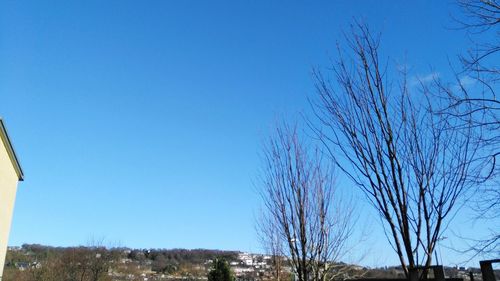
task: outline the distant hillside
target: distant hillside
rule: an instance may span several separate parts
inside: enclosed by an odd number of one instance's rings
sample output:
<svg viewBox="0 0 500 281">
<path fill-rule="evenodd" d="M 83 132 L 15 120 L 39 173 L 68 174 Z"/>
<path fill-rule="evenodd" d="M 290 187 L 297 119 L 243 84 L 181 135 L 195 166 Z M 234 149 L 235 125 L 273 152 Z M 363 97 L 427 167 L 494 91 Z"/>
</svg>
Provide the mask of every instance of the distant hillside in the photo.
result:
<svg viewBox="0 0 500 281">
<path fill-rule="evenodd" d="M 92 247 L 55 247 L 33 244 L 26 244 L 21 247 L 10 247 L 7 254 L 3 281 L 59 281 L 63 280 L 100 281 L 191 280 L 205 280 L 214 258 L 224 258 L 230 265 L 238 280 L 270 280 L 273 275 L 273 260 L 270 256 L 233 251 L 212 250 L 204 249 L 140 249 Z M 344 271 L 339 280 L 356 277 L 371 278 L 403 278 L 404 274 L 401 267 L 368 268 L 360 266 L 341 263 L 334 264 Z M 472 269 L 446 267 L 445 272 L 448 277 L 458 277 L 469 280 L 469 271 L 473 271 L 476 281 L 481 279 L 480 271 L 477 267 Z M 284 266 L 282 274 L 292 276 L 291 269 L 286 259 L 281 256 Z M 497 278 L 500 279 L 500 271 L 496 270 Z"/>
</svg>

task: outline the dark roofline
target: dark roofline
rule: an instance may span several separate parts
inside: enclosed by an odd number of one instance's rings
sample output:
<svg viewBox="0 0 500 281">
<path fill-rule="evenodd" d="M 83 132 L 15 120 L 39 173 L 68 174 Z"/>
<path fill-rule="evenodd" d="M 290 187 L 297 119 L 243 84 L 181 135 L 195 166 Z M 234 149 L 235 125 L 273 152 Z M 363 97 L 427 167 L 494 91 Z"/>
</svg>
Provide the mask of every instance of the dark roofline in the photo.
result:
<svg viewBox="0 0 500 281">
<path fill-rule="evenodd" d="M 18 159 L 12 144 L 10 140 L 3 120 L 0 117 L 0 137 L 3 142 L 8 154 L 14 168 L 17 174 L 19 181 L 23 181 L 24 179 L 24 175 Z"/>
</svg>

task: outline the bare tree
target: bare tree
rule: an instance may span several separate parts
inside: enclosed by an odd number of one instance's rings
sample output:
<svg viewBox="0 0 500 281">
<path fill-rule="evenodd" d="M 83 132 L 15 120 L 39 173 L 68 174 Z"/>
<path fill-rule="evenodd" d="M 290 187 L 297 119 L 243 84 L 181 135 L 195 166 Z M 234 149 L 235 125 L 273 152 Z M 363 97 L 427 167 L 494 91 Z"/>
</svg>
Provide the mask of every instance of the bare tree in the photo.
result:
<svg viewBox="0 0 500 281">
<path fill-rule="evenodd" d="M 498 177 L 499 171 L 497 159 L 500 154 L 500 101 L 497 96 L 500 79 L 500 69 L 498 65 L 500 58 L 500 3 L 496 0 L 457 0 L 465 16 L 465 20 L 457 20 L 468 33 L 482 37 L 472 39 L 473 44 L 466 54 L 461 56 L 463 67 L 462 75 L 469 75 L 480 87 L 469 87 L 459 80 L 460 90 L 456 91 L 448 90 L 447 95 L 450 99 L 449 105 L 444 112 L 459 118 L 469 117 L 482 132 L 480 140 L 485 147 L 489 162 L 489 173 L 479 179 L 483 181 Z"/>
<path fill-rule="evenodd" d="M 497 94 L 500 84 L 500 69 L 498 65 L 500 58 L 500 3 L 496 0 L 456 0 L 462 12 L 461 16 L 455 18 L 462 28 L 466 30 L 471 39 L 472 45 L 460 58 L 463 67 L 462 71 L 456 74 L 458 87 L 450 87 L 439 83 L 447 103 L 446 107 L 439 113 L 449 115 L 465 124 L 472 124 L 477 133 L 475 141 L 481 146 L 481 151 L 477 159 L 480 173 L 473 179 L 477 187 L 476 200 L 470 200 L 475 204 L 471 207 L 476 211 L 476 219 L 495 223 L 500 217 L 500 167 L 498 159 L 500 155 L 500 101 Z M 481 238 L 469 239 L 472 243 L 466 252 L 472 252 L 474 257 L 478 255 L 489 255 L 498 256 L 500 252 L 500 229 L 496 227 L 491 227 L 489 235 Z"/>
<path fill-rule="evenodd" d="M 431 88 L 422 82 L 418 91 L 409 86 L 406 71 L 399 72 L 399 80 L 391 80 L 387 64 L 380 61 L 378 50 L 381 36 L 373 36 L 365 25 L 359 24 L 352 28 L 352 35 L 347 36 L 347 52 L 339 47 L 339 58 L 333 65 L 333 80 L 328 80 L 320 71 L 316 72 L 318 100 L 313 102 L 316 115 L 321 125 L 312 125 L 334 161 L 365 194 L 382 218 L 388 240 L 398 256 L 406 276 L 413 280 L 426 276 L 428 267 L 432 262 L 432 255 L 441 236 L 471 185 L 469 179 L 478 147 L 471 140 L 473 132 L 470 124 L 463 123 L 458 128 L 449 115 L 434 114 L 437 101 L 430 99 L 430 91 L 441 91 L 439 87 Z"/>
<path fill-rule="evenodd" d="M 500 154 L 500 101 L 497 96 L 500 79 L 500 69 L 498 65 L 500 58 L 500 3 L 496 0 L 456 0 L 463 13 L 464 19 L 455 17 L 461 28 L 465 29 L 471 38 L 472 45 L 460 58 L 463 67 L 462 71 L 456 74 L 458 87 L 449 87 L 440 85 L 448 100 L 445 108 L 442 113 L 449 114 L 465 122 L 473 122 L 475 127 L 480 131 L 478 142 L 483 145 L 483 163 L 486 171 L 477 180 L 484 181 L 496 178 L 500 172 L 497 160 Z M 474 87 L 467 84 L 475 84 Z"/>
<path fill-rule="evenodd" d="M 458 4 L 466 18 L 463 20 L 456 18 L 459 23 L 463 29 L 467 30 L 472 37 L 479 34 L 491 33 L 493 40 L 484 42 L 473 39 L 473 46 L 469 49 L 465 55 L 461 56 L 461 60 L 467 71 L 472 71 L 480 75 L 483 79 L 488 77 L 490 81 L 497 82 L 500 78 L 500 69 L 495 61 L 500 53 L 500 2 L 496 0 L 458 0 Z"/>
<path fill-rule="evenodd" d="M 90 247 L 74 247 L 65 249 L 61 256 L 47 260 L 47 263 L 41 268 L 46 271 L 43 280 L 59 280 L 82 281 L 101 281 L 110 280 L 108 272 L 115 253 L 101 246 L 94 246 Z"/>
<path fill-rule="evenodd" d="M 347 240 L 352 231 L 352 209 L 340 207 L 335 189 L 332 169 L 323 163 L 318 149 L 309 149 L 299 137 L 296 126 L 289 126 L 285 125 L 276 130 L 276 134 L 270 139 L 263 153 L 264 166 L 262 170 L 261 193 L 265 209 L 265 229 L 269 231 L 267 237 L 274 239 L 268 243 L 288 257 L 292 267 L 299 281 L 320 280 L 332 280 L 340 270 L 333 265 L 345 254 Z"/>
<path fill-rule="evenodd" d="M 280 238 L 279 234 L 274 222 L 271 217 L 263 213 L 257 222 L 257 231 L 262 245 L 267 254 L 271 255 L 272 280 L 278 281 L 282 280 L 287 280 L 285 271 L 284 273 L 285 260 L 284 258 L 285 254 L 283 250 L 283 243 Z"/>
</svg>

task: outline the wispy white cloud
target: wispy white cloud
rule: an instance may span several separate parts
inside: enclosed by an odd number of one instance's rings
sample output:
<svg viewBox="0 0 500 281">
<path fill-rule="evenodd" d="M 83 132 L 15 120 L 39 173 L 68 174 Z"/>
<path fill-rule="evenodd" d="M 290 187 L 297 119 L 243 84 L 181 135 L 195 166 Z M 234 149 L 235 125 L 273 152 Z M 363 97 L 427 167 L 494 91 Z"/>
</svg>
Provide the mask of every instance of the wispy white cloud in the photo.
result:
<svg viewBox="0 0 500 281">
<path fill-rule="evenodd" d="M 427 84 L 439 78 L 440 77 L 440 73 L 438 72 L 433 72 L 423 75 L 416 75 L 410 78 L 409 83 L 410 86 L 416 86 L 422 84 Z"/>
<path fill-rule="evenodd" d="M 458 82 L 455 82 L 452 87 L 452 90 L 455 91 L 461 91 L 462 89 L 463 88 L 468 91 L 469 91 L 474 88 L 477 84 L 477 80 L 469 76 L 465 75 L 465 76 L 460 77 Z"/>
<path fill-rule="evenodd" d="M 464 76 L 459 79 L 460 84 L 464 87 L 470 86 L 474 85 L 477 81 L 477 80 L 472 78 L 469 76 Z"/>
</svg>

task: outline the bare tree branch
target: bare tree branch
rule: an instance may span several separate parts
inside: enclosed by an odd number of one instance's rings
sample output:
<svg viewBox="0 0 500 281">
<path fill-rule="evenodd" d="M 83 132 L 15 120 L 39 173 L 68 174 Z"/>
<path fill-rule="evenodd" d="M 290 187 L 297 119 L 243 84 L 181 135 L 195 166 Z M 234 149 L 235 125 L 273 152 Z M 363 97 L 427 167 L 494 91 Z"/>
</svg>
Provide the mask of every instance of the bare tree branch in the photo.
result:
<svg viewBox="0 0 500 281">
<path fill-rule="evenodd" d="M 300 281 L 317 280 L 332 280 L 342 268 L 335 266 L 336 262 L 345 255 L 347 241 L 352 232 L 352 206 L 336 204 L 340 202 L 334 187 L 333 170 L 322 162 L 320 151 L 316 149 L 309 149 L 299 137 L 296 125 L 292 127 L 285 125 L 276 129 L 276 134 L 270 138 L 268 143 L 264 150 L 264 165 L 262 170 L 261 193 L 265 209 L 265 216 L 262 220 L 263 226 L 260 227 L 267 239 L 266 244 L 271 247 L 271 251 L 287 256 L 295 273 Z"/>
<path fill-rule="evenodd" d="M 419 266 L 427 267 L 431 265 L 433 253 L 447 223 L 457 210 L 458 202 L 467 192 L 471 185 L 470 178 L 478 145 L 470 141 L 473 133 L 472 126 L 461 121 L 459 129 L 450 115 L 435 114 L 435 108 L 441 108 L 431 97 L 432 92 L 442 90 L 438 87 L 431 88 L 424 83 L 420 84 L 420 93 L 409 89 L 406 72 L 402 71 L 397 90 L 393 86 L 388 74 L 388 66 L 379 60 L 379 36 L 373 36 L 365 25 L 359 24 L 352 28 L 352 34 L 347 37 L 349 49 L 347 59 L 344 51 L 339 48 L 339 58 L 333 67 L 333 82 L 329 80 L 319 71 L 315 72 L 318 101 L 314 107 L 315 114 L 322 125 L 315 127 L 318 136 L 326 146 L 332 159 L 364 192 L 385 222 L 390 238 L 390 242 L 397 254 L 406 275 L 414 280 L 418 277 L 415 272 Z"/>
</svg>

